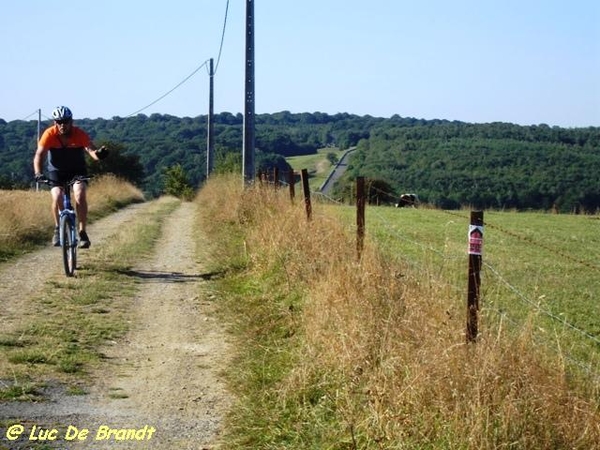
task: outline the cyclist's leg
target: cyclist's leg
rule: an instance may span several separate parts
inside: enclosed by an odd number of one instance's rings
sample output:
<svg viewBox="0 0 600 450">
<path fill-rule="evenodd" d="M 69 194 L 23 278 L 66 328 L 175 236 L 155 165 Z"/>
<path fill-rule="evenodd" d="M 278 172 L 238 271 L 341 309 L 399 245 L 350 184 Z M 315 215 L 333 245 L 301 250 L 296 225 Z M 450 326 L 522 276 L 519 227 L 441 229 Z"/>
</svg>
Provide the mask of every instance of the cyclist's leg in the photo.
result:
<svg viewBox="0 0 600 450">
<path fill-rule="evenodd" d="M 54 232 L 52 240 L 52 244 L 55 246 L 60 246 L 59 217 L 59 213 L 63 206 L 63 194 L 62 183 L 64 180 L 57 171 L 49 171 L 48 178 L 51 182 L 51 189 L 50 189 L 52 201 L 51 202 L 51 214 L 55 225 L 54 228 Z"/>
<path fill-rule="evenodd" d="M 73 197 L 78 218 L 79 224 L 79 231 L 81 232 L 86 230 L 88 208 L 86 190 L 86 182 L 78 182 L 73 185 Z"/>
<path fill-rule="evenodd" d="M 77 214 L 79 226 L 80 248 L 90 248 L 91 243 L 86 231 L 88 206 L 86 192 L 87 182 L 78 182 L 73 185 L 73 197 Z"/>
<path fill-rule="evenodd" d="M 48 178 L 51 182 L 51 191 L 50 189 L 52 200 L 51 208 L 51 212 L 56 228 L 59 224 L 59 214 L 63 207 L 63 192 L 62 185 L 66 180 L 63 174 L 62 174 L 57 171 L 50 171 L 48 174 Z"/>
</svg>

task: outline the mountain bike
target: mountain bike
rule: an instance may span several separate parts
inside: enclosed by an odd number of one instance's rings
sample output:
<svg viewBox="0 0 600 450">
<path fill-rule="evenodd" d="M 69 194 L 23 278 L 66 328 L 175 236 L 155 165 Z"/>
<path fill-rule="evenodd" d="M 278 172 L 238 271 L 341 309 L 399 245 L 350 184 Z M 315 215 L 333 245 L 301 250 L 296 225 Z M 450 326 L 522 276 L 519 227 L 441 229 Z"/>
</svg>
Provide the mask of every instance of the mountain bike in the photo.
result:
<svg viewBox="0 0 600 450">
<path fill-rule="evenodd" d="M 59 214 L 59 227 L 60 245 L 62 249 L 63 263 L 66 276 L 72 277 L 76 269 L 78 236 L 77 218 L 76 213 L 71 201 L 71 189 L 74 184 L 78 182 L 87 182 L 91 177 L 83 176 L 76 176 L 62 185 L 63 193 L 63 207 Z M 57 184 L 47 179 L 42 181 L 51 186 L 57 186 Z"/>
</svg>

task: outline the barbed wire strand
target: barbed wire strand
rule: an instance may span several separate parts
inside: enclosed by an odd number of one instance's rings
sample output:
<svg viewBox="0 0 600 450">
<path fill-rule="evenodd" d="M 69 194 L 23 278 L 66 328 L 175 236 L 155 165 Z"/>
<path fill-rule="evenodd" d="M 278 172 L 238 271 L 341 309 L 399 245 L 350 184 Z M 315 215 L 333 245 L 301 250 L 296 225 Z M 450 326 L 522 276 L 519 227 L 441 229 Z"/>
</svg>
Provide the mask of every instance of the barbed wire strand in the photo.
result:
<svg viewBox="0 0 600 450">
<path fill-rule="evenodd" d="M 538 334 L 533 334 L 532 337 L 536 343 L 537 343 L 553 350 L 560 354 L 560 356 L 570 363 L 576 366 L 585 372 L 589 377 L 593 378 L 596 382 L 600 381 L 600 377 L 598 374 L 598 370 L 590 363 L 583 362 L 567 354 L 558 347 L 556 346 L 556 342 L 546 337 L 541 336 Z M 510 323 L 515 328 L 521 326 L 522 324 L 511 318 L 506 311 L 500 310 L 489 306 L 484 308 L 483 313 L 494 313 Z"/>
<path fill-rule="evenodd" d="M 484 226 L 485 226 L 498 231 L 513 238 L 515 238 L 534 246 L 538 247 L 563 258 L 575 263 L 596 271 L 600 271 L 600 267 L 599 267 L 588 261 L 583 260 L 562 251 L 553 248 L 548 245 L 506 229 L 494 223 L 488 221 L 484 221 Z M 454 212 L 446 210 L 441 210 L 443 213 L 468 220 L 469 218 Z"/>
<path fill-rule="evenodd" d="M 494 275 L 524 302 L 533 307 L 539 312 L 569 328 L 580 333 L 583 336 L 593 341 L 598 344 L 600 344 L 600 339 L 586 331 L 576 326 L 569 322 L 564 318 L 558 316 L 550 311 L 540 307 L 539 304 L 528 298 L 513 285 L 509 282 L 493 267 L 484 261 L 484 266 L 490 270 Z"/>
<path fill-rule="evenodd" d="M 541 313 L 564 326 L 580 334 L 581 336 L 594 342 L 600 345 L 600 339 L 588 332 L 567 321 L 565 317 L 560 317 L 550 311 L 542 308 L 535 302 L 528 298 L 516 287 L 509 282 L 500 272 L 487 262 L 484 262 L 484 267 L 488 269 L 506 286 L 517 295 L 518 298 Z M 394 236 L 402 240 L 418 247 L 426 251 L 429 251 L 439 256 L 445 260 L 450 259 L 446 254 L 438 250 L 409 238 L 392 226 L 389 222 L 379 211 L 375 210 L 376 215 L 379 219 L 381 224 Z M 595 267 L 584 261 L 581 261 L 562 252 L 555 252 L 559 255 L 572 261 L 580 263 L 587 267 L 595 269 Z M 485 225 L 514 237 L 521 237 L 516 234 L 497 226 L 492 225 L 487 221 Z M 440 211 L 468 221 L 469 217 L 445 210 Z M 552 251 L 553 250 L 545 245 L 541 245 L 529 239 L 522 239 L 532 245 L 538 245 L 542 248 Z M 392 194 L 371 186 L 370 188 L 383 194 L 392 196 Z M 450 285 L 457 289 L 462 289 L 456 286 Z M 458 258 L 459 256 L 451 258 Z"/>
<path fill-rule="evenodd" d="M 528 298 L 513 285 L 506 280 L 506 278 L 501 275 L 498 270 L 485 261 L 484 263 L 484 267 L 488 268 L 495 276 L 511 290 L 523 301 L 548 317 L 575 331 L 579 333 L 584 337 L 600 344 L 600 339 L 569 322 L 564 318 L 560 317 L 549 311 L 542 308 L 535 302 Z M 401 239 L 412 243 L 437 254 L 446 259 L 447 259 L 446 255 L 437 250 L 415 241 L 408 239 L 403 233 L 396 235 Z M 379 214 L 379 216 L 383 223 L 390 229 L 385 218 Z M 458 214 L 452 214 L 467 220 L 469 219 Z M 529 242 L 533 245 L 536 243 Z M 568 259 L 572 260 L 575 258 L 570 258 Z M 589 267 L 586 263 L 585 265 Z M 441 211 L 448 212 L 443 210 Z"/>
<path fill-rule="evenodd" d="M 533 307 L 537 311 L 573 331 L 579 333 L 582 337 L 600 345 L 600 339 L 571 323 L 564 318 L 542 308 L 537 303 L 530 299 L 511 283 L 496 269 L 490 263 L 484 262 L 483 268 L 489 270 L 501 283 L 515 294 L 523 303 Z M 455 260 L 461 256 L 454 256 L 448 257 L 448 255 L 436 249 L 408 237 L 398 229 L 376 209 L 371 209 L 392 238 L 396 237 L 403 241 L 439 256 L 444 260 Z M 562 358 L 583 370 L 590 376 L 597 377 L 596 371 L 592 369 L 591 364 L 587 364 L 567 354 L 555 345 L 554 341 L 550 345 L 550 339 L 534 336 L 538 343 L 543 339 L 545 346 L 559 352 Z M 509 317 L 507 313 L 496 309 L 491 306 L 485 306 L 484 311 L 494 312 L 506 319 L 516 327 L 518 323 Z M 311 191 L 311 195 L 319 196 L 335 204 L 343 203 L 319 191 Z M 407 262 L 410 266 L 422 269 L 424 265 L 418 264 L 407 256 L 400 255 L 401 259 Z M 442 279 L 443 284 L 453 289 L 457 292 L 463 292 L 463 288 Z M 464 215 L 444 210 L 439 210 L 466 221 L 470 219 Z M 562 256 L 566 256 L 568 259 L 583 263 L 587 268 L 591 265 L 558 252 Z M 375 187 L 369 187 L 379 192 L 393 197 L 394 195 Z M 534 241 L 527 239 L 523 239 L 530 244 L 537 245 Z M 505 232 L 501 227 L 491 226 L 499 231 Z M 515 233 L 507 232 L 511 236 L 520 237 Z M 548 246 L 540 245 L 541 249 Z"/>
<path fill-rule="evenodd" d="M 526 304 L 531 306 L 541 313 L 571 330 L 578 333 L 584 338 L 600 344 L 600 339 L 586 331 L 569 322 L 564 318 L 560 317 L 549 311 L 542 308 L 535 302 L 528 298 L 515 286 L 506 280 L 494 267 L 489 264 L 484 262 L 484 268 L 488 269 L 507 287 L 516 294 L 518 298 Z M 389 225 L 389 221 L 379 213 L 377 214 L 382 224 L 387 230 L 392 232 L 392 237 L 396 236 L 403 241 L 410 243 L 424 250 L 429 251 L 439 256 L 444 260 L 455 259 L 456 257 L 447 258 L 448 256 L 436 249 L 409 238 L 405 234 L 400 232 L 396 233 L 396 229 Z M 572 363 L 584 370 L 591 375 L 591 368 L 584 363 L 569 355 L 563 353 L 563 356 Z M 463 288 L 449 282 L 445 282 L 446 285 L 454 289 L 458 292 L 464 291 Z M 557 350 L 554 345 L 549 346 Z M 487 306 L 486 309 L 494 309 Z M 516 321 L 510 321 L 517 325 Z M 465 219 L 468 218 L 460 216 Z"/>
</svg>

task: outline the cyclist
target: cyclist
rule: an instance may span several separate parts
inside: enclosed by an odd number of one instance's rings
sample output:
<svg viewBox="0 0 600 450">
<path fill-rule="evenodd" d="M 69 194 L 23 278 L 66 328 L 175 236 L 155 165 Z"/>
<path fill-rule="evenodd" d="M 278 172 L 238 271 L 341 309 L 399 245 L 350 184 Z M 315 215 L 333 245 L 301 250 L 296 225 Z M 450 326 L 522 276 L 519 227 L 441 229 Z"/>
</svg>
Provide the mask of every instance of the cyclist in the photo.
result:
<svg viewBox="0 0 600 450">
<path fill-rule="evenodd" d="M 51 194 L 52 198 L 51 211 L 55 226 L 52 242 L 54 246 L 60 246 L 59 227 L 59 212 L 63 205 L 63 183 L 70 181 L 75 176 L 87 176 L 87 171 L 85 157 L 85 153 L 89 154 L 91 158 L 97 161 L 105 158 L 108 154 L 108 150 L 103 146 L 98 149 L 91 140 L 88 134 L 80 128 L 73 125 L 73 116 L 71 110 L 65 106 L 59 106 L 51 112 L 55 123 L 44 131 L 38 143 L 33 162 L 33 166 L 36 182 L 44 178 L 42 171 L 42 162 L 47 154 L 48 179 L 51 183 Z M 80 248 L 89 248 L 91 243 L 86 232 L 87 215 L 86 182 L 78 182 L 73 185 L 73 197 L 79 223 Z"/>
</svg>

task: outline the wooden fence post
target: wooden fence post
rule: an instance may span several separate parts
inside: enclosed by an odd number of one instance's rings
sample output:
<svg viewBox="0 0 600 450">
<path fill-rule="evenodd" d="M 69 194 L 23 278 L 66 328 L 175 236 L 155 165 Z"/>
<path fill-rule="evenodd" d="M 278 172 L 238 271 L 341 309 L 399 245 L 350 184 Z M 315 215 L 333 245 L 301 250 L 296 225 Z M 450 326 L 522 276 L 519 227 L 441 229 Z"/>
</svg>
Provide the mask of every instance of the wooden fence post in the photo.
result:
<svg viewBox="0 0 600 450">
<path fill-rule="evenodd" d="M 307 217 L 307 220 L 310 221 L 312 216 L 312 210 L 309 185 L 308 177 L 308 173 L 307 169 L 302 169 L 301 174 L 303 189 L 305 205 Z"/>
<path fill-rule="evenodd" d="M 357 213 L 357 256 L 360 261 L 362 254 L 364 245 L 365 223 L 365 182 L 364 177 L 357 177 L 356 182 L 356 189 L 357 195 L 356 199 Z"/>
<path fill-rule="evenodd" d="M 294 203 L 295 195 L 295 174 L 294 170 L 290 170 L 289 172 L 288 170 L 288 182 L 290 198 L 292 204 Z"/>
<path fill-rule="evenodd" d="M 475 342 L 478 334 L 478 317 L 480 297 L 480 274 L 482 265 L 483 233 L 484 228 L 483 211 L 471 211 L 470 222 L 468 237 L 468 254 L 469 258 L 468 277 L 467 310 L 467 317 L 466 336 L 467 342 Z"/>
</svg>

